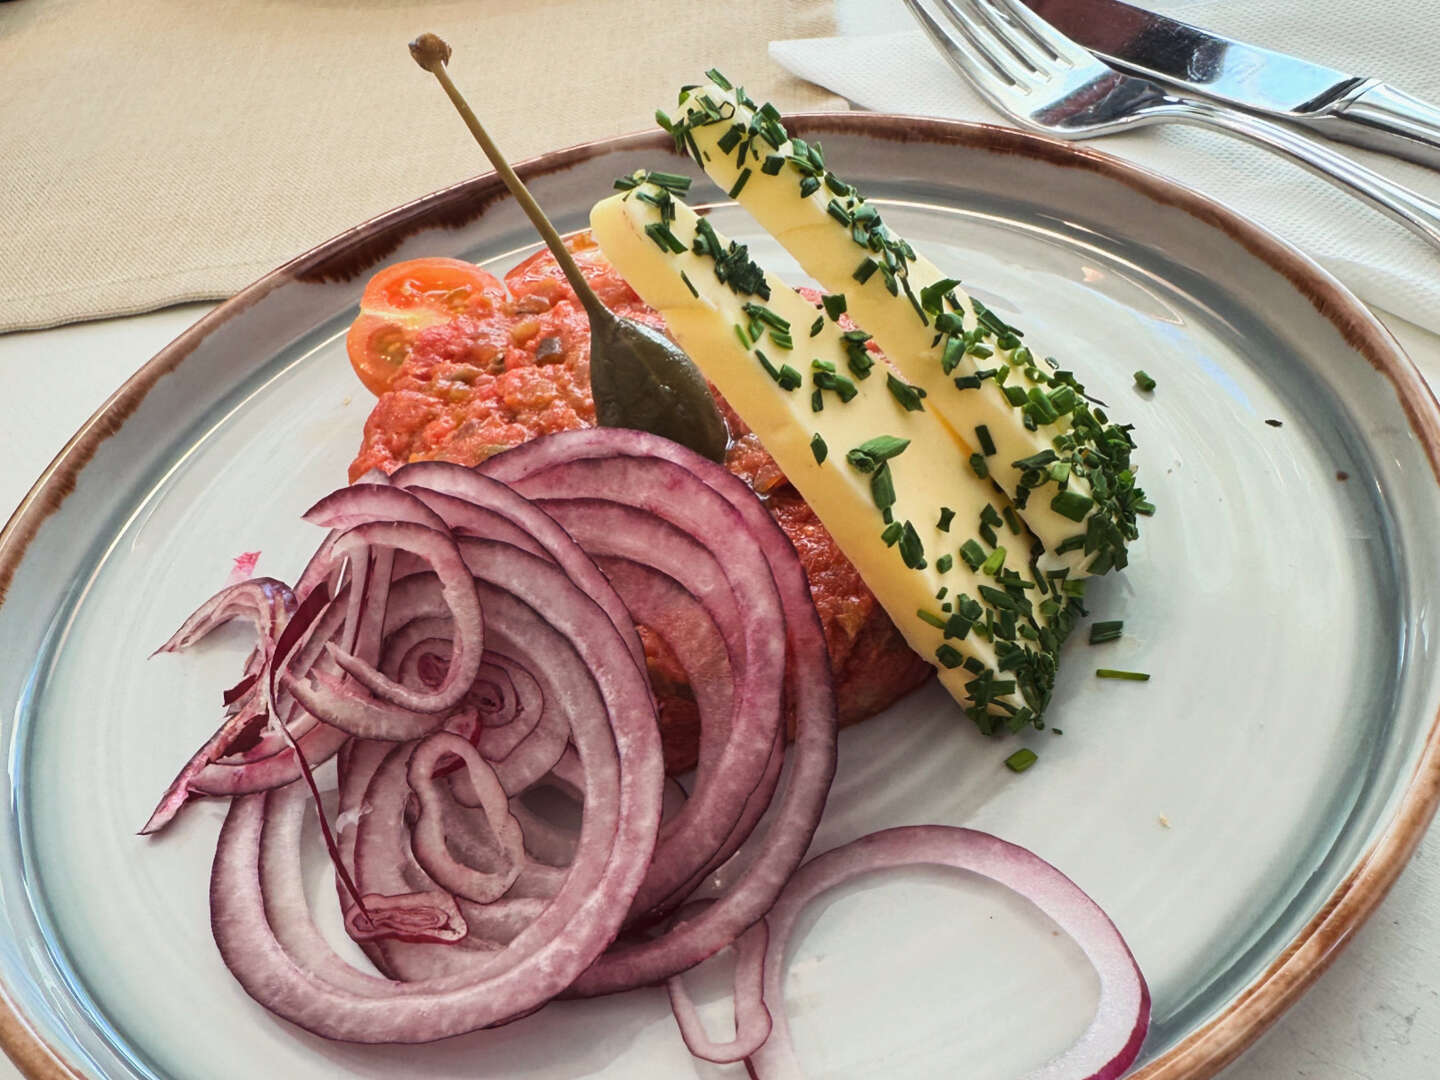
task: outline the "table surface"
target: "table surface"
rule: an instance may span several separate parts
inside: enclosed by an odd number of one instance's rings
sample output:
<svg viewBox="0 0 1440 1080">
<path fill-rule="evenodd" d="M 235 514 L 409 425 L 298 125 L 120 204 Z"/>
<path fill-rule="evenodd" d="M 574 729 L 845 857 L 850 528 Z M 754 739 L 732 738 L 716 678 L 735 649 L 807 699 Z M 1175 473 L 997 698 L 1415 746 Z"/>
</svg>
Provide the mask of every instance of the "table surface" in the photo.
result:
<svg viewBox="0 0 1440 1080">
<path fill-rule="evenodd" d="M 1440 1075 L 1440 831 L 1432 829 L 1388 898 L 1312 990 L 1253 1048 L 1221 1076 L 1224 1080 L 1412 1080 Z M 0 374 L 7 391 L 0 413 L 0 446 L 9 465 L 0 473 L 0 515 L 8 516 L 72 432 L 116 389 L 125 377 L 208 310 L 208 305 L 186 305 L 142 316 L 75 325 L 47 331 L 0 336 Z M 1394 318 L 1382 316 L 1434 386 L 1440 386 L 1440 338 Z M 15 1080 L 20 1074 L 0 1057 L 0 1080 Z"/>
</svg>

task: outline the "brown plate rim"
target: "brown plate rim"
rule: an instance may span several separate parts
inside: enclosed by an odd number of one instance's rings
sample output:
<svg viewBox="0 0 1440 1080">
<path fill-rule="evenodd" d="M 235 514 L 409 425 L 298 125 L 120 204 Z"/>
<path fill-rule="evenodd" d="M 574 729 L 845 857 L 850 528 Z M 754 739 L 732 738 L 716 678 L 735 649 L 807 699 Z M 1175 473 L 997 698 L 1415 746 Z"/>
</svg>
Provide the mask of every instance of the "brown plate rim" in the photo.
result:
<svg viewBox="0 0 1440 1080">
<path fill-rule="evenodd" d="M 1390 380 L 1440 484 L 1440 407 L 1430 389 L 1388 330 L 1339 282 L 1298 250 L 1212 199 L 1146 169 L 1098 151 L 1038 135 L 992 125 L 887 113 L 819 112 L 788 115 L 786 122 L 802 134 L 842 134 L 1019 155 L 1060 167 L 1081 169 L 1117 180 L 1152 202 L 1178 209 L 1219 230 L 1284 276 L 1380 374 Z M 130 377 L 73 436 L 38 479 L 0 533 L 0 606 L 13 575 L 44 520 L 57 510 L 103 442 L 120 429 L 154 385 L 211 334 L 276 289 L 293 282 L 347 281 L 357 278 L 394 251 L 407 235 L 438 226 L 457 228 L 478 218 L 506 192 L 495 173 L 485 173 L 385 212 L 334 237 L 267 274 L 200 319 Z M 1382 831 L 1321 908 L 1266 969 L 1217 1014 L 1160 1057 L 1129 1076 L 1131 1080 L 1207 1080 L 1235 1058 L 1277 1020 L 1321 974 L 1380 903 L 1416 848 L 1440 801 L 1440 718 L 1437 714 L 1399 804 Z M 86 1075 L 41 1038 L 15 1004 L 8 988 L 0 985 L 0 1046 L 30 1080 L 85 1080 Z M 624 150 L 674 152 L 665 134 L 642 132 L 594 141 L 540 155 L 516 166 L 517 174 L 528 180 L 567 170 L 597 155 Z"/>
</svg>

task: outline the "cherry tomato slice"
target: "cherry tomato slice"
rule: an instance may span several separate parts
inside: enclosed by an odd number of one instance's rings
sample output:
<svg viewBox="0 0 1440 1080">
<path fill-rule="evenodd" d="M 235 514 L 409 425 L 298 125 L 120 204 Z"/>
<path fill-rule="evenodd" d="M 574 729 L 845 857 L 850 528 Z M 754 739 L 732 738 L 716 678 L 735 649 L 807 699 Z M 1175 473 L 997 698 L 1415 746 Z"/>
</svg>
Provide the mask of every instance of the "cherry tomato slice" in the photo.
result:
<svg viewBox="0 0 1440 1080">
<path fill-rule="evenodd" d="M 454 259 L 433 257 L 405 261 L 382 269 L 371 278 L 362 295 L 360 313 L 349 329 L 346 340 L 347 352 L 353 369 L 364 385 L 377 396 L 385 393 L 408 355 L 416 335 L 425 328 L 450 321 L 461 315 L 488 316 L 507 298 L 503 284 L 491 274 L 470 263 Z"/>
</svg>

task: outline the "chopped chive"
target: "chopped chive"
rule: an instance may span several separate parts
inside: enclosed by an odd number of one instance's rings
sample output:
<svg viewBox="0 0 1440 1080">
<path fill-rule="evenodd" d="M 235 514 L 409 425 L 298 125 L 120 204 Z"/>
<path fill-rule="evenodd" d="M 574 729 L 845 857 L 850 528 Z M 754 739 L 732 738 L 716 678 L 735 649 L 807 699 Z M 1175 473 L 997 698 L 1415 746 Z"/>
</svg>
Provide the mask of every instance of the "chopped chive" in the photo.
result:
<svg viewBox="0 0 1440 1080">
<path fill-rule="evenodd" d="M 1053 450 L 1047 449 L 1024 458 L 1013 461 L 1012 466 L 1017 469 L 1023 471 L 1042 468 L 1057 460 L 1057 455 Z"/>
<path fill-rule="evenodd" d="M 848 227 L 851 223 L 851 216 L 844 206 L 838 198 L 832 198 L 827 205 L 827 213 L 842 224 Z"/>
<path fill-rule="evenodd" d="M 963 317 L 958 313 L 954 312 L 942 312 L 935 315 L 935 329 L 939 332 L 958 336 L 964 333 Z"/>
<path fill-rule="evenodd" d="M 840 315 L 844 313 L 847 309 L 846 299 L 843 293 L 835 293 L 822 296 L 822 304 L 827 315 L 834 321 L 838 321 Z"/>
<path fill-rule="evenodd" d="M 842 403 L 847 403 L 857 395 L 858 391 L 853 382 L 844 376 L 827 370 L 815 370 L 812 375 L 812 382 L 818 389 L 834 391 Z"/>
<path fill-rule="evenodd" d="M 937 558 L 935 563 L 937 572 L 943 574 L 949 572 L 953 565 L 953 556 L 947 553 Z"/>
<path fill-rule="evenodd" d="M 821 434 L 817 433 L 812 436 L 810 443 L 811 450 L 817 464 L 823 464 L 828 455 L 828 448 L 826 443 Z"/>
<path fill-rule="evenodd" d="M 802 198 L 807 198 L 820 189 L 820 180 L 813 176 L 805 176 L 801 181 L 799 187 L 800 194 Z"/>
<path fill-rule="evenodd" d="M 996 448 L 990 433 L 986 425 L 978 425 L 975 430 L 976 436 L 983 454 L 988 457 L 996 454 Z"/>
<path fill-rule="evenodd" d="M 684 271 L 682 270 L 679 275 L 682 281 L 690 291 L 692 295 L 698 298 L 699 294 L 698 291 Z"/>
<path fill-rule="evenodd" d="M 916 615 L 923 621 L 938 629 L 944 630 L 947 624 L 946 620 L 940 616 L 924 609 L 917 609 Z"/>
<path fill-rule="evenodd" d="M 912 569 L 924 569 L 927 565 L 924 556 L 923 545 L 911 522 L 906 521 L 903 526 L 902 534 L 899 543 L 899 551 L 906 566 Z M 888 466 L 884 466 L 883 468 L 888 474 Z"/>
<path fill-rule="evenodd" d="M 783 166 L 785 160 L 783 156 L 776 154 L 770 154 L 765 159 L 761 167 L 762 173 L 772 176 L 777 175 Z"/>
<path fill-rule="evenodd" d="M 872 496 L 877 507 L 883 511 L 894 505 L 895 499 L 895 492 L 893 484 L 893 478 L 888 463 L 882 462 L 871 476 L 871 486 Z"/>
<path fill-rule="evenodd" d="M 647 171 L 644 176 L 647 181 L 661 187 L 670 192 L 682 194 L 689 191 L 692 181 L 690 177 L 678 174 L 654 171 Z"/>
<path fill-rule="evenodd" d="M 776 380 L 782 389 L 790 392 L 800 387 L 803 381 L 800 371 L 787 364 L 781 364 Z"/>
<path fill-rule="evenodd" d="M 1038 755 L 1032 750 L 1028 748 L 1020 748 L 1005 759 L 1004 764 L 1012 771 L 1016 773 L 1022 773 L 1033 765 L 1038 759 Z"/>
<path fill-rule="evenodd" d="M 1278 428 L 1283 426 L 1282 421 L 1275 419 L 1266 419 L 1265 423 L 1270 426 Z"/>
<path fill-rule="evenodd" d="M 887 386 L 891 393 L 906 411 L 923 411 L 924 407 L 921 400 L 927 395 L 923 389 L 906 383 L 895 376 L 892 372 L 887 372 Z"/>
<path fill-rule="evenodd" d="M 824 404 L 822 391 L 817 388 L 812 392 L 811 399 L 811 406 L 812 412 L 819 412 L 823 410 Z"/>
<path fill-rule="evenodd" d="M 1055 554 L 1064 554 L 1074 550 L 1079 550 L 1083 548 L 1085 543 L 1085 537 L 1082 535 L 1075 535 L 1062 540 L 1056 547 Z"/>
<path fill-rule="evenodd" d="M 989 475 L 988 467 L 984 455 L 977 453 L 970 455 L 969 462 L 970 466 L 976 477 L 980 479 L 986 479 Z"/>
<path fill-rule="evenodd" d="M 892 547 L 900 538 L 903 532 L 903 527 L 901 523 L 891 521 L 881 533 L 881 538 L 887 547 Z"/>
<path fill-rule="evenodd" d="M 942 311 L 942 299 L 953 289 L 961 284 L 957 279 L 950 279 L 946 278 L 936 282 L 929 286 L 922 289 L 920 295 L 921 303 L 925 310 L 933 315 L 939 315 Z"/>
<path fill-rule="evenodd" d="M 1004 522 L 1012 534 L 1020 536 L 1021 528 L 1013 509 L 1010 505 L 1006 505 L 1002 511 Z"/>
<path fill-rule="evenodd" d="M 1150 677 L 1149 673 L 1101 668 L 1096 670 L 1096 677 L 1104 679 L 1113 679 L 1131 681 L 1149 681 Z"/>
<path fill-rule="evenodd" d="M 822 331 L 824 324 L 824 315 L 817 317 L 811 325 L 809 335 L 811 337 L 817 336 Z"/>
<path fill-rule="evenodd" d="M 910 444 L 910 440 L 887 435 L 881 435 L 868 440 L 858 446 L 859 451 L 873 458 L 877 463 L 897 456 L 905 450 Z"/>
<path fill-rule="evenodd" d="M 1089 643 L 1093 645 L 1117 640 L 1122 636 L 1123 620 L 1095 622 L 1090 628 L 1089 637 Z"/>
<path fill-rule="evenodd" d="M 975 539 L 969 539 L 959 549 L 960 556 L 972 570 L 978 570 L 986 559 L 985 551 Z"/>
<path fill-rule="evenodd" d="M 737 199 L 751 176 L 751 170 L 747 167 L 741 171 L 734 185 L 727 194 L 730 199 Z"/>
<path fill-rule="evenodd" d="M 855 280 L 862 284 L 868 281 L 879 267 L 879 264 L 872 258 L 867 257 L 864 261 L 862 261 L 852 275 Z"/>
<path fill-rule="evenodd" d="M 1147 392 L 1151 392 L 1156 388 L 1157 384 L 1155 379 L 1143 370 L 1137 370 L 1134 374 L 1134 382 L 1136 387 L 1141 390 Z"/>
<path fill-rule="evenodd" d="M 1147 501 L 1142 501 L 1135 504 L 1134 509 L 1136 513 L 1145 516 L 1153 516 L 1155 512 L 1156 508 L 1153 504 Z"/>
<path fill-rule="evenodd" d="M 1051 501 L 1050 505 L 1053 510 L 1070 520 L 1078 522 L 1083 521 L 1094 504 L 1094 500 L 1090 497 L 1073 491 L 1063 491 L 1056 494 Z"/>
<path fill-rule="evenodd" d="M 995 576 L 1003 566 L 1006 556 L 1006 549 L 1002 546 L 998 546 L 987 556 L 979 568 L 979 572 L 991 576 Z"/>
<path fill-rule="evenodd" d="M 964 352 L 963 339 L 956 337 L 950 337 L 946 342 L 941 358 L 941 367 L 944 374 L 949 375 L 959 364 Z M 978 388 L 981 381 L 973 376 L 961 376 L 955 380 L 957 388 Z M 961 379 L 966 380 L 965 386 L 961 386 Z M 969 381 L 973 379 L 973 384 Z"/>
<path fill-rule="evenodd" d="M 944 532 L 948 532 L 955 515 L 955 511 L 948 507 L 942 507 L 937 525 L 938 530 Z"/>
<path fill-rule="evenodd" d="M 727 78 L 716 69 L 712 68 L 705 72 L 706 76 L 717 86 L 726 91 L 732 91 L 734 88 Z"/>
<path fill-rule="evenodd" d="M 1004 392 L 1011 406 L 1020 407 L 1026 405 L 1029 401 L 1028 396 L 1023 387 L 1017 386 L 1004 386 Z"/>
<path fill-rule="evenodd" d="M 656 244 L 664 252 L 676 254 L 682 253 L 686 250 L 685 246 L 671 231 L 666 224 L 655 222 L 645 226 L 644 231 Z"/>
<path fill-rule="evenodd" d="M 842 197 L 850 195 L 852 191 L 851 187 L 837 177 L 831 172 L 827 171 L 824 178 L 827 188 L 836 194 Z"/>
<path fill-rule="evenodd" d="M 936 660 L 944 667 L 948 669 L 953 669 L 965 662 L 963 657 L 954 647 L 947 644 L 941 644 L 935 651 Z"/>
<path fill-rule="evenodd" d="M 744 327 L 737 323 L 732 325 L 736 336 L 743 348 L 748 351 L 753 343 L 746 331 Z"/>
<path fill-rule="evenodd" d="M 717 141 L 718 148 L 724 153 L 728 154 L 738 145 L 744 133 L 744 128 L 738 124 L 729 128 Z"/>
</svg>

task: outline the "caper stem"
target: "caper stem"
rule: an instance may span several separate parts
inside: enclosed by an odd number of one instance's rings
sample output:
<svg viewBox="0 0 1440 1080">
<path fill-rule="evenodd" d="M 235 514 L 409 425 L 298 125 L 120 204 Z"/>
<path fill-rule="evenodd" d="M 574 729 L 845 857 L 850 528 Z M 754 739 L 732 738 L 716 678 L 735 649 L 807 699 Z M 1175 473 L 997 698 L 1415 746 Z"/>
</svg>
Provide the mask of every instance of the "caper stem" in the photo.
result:
<svg viewBox="0 0 1440 1080">
<path fill-rule="evenodd" d="M 426 34 L 411 44 L 411 52 L 419 65 L 435 76 L 474 137 L 515 199 L 549 247 L 580 301 L 592 319 L 613 318 L 612 314 L 590 287 L 553 225 L 490 137 L 462 94 L 449 77 L 444 60 L 449 54 L 449 47 L 433 35 Z M 422 44 L 438 47 L 418 48 Z"/>
</svg>

